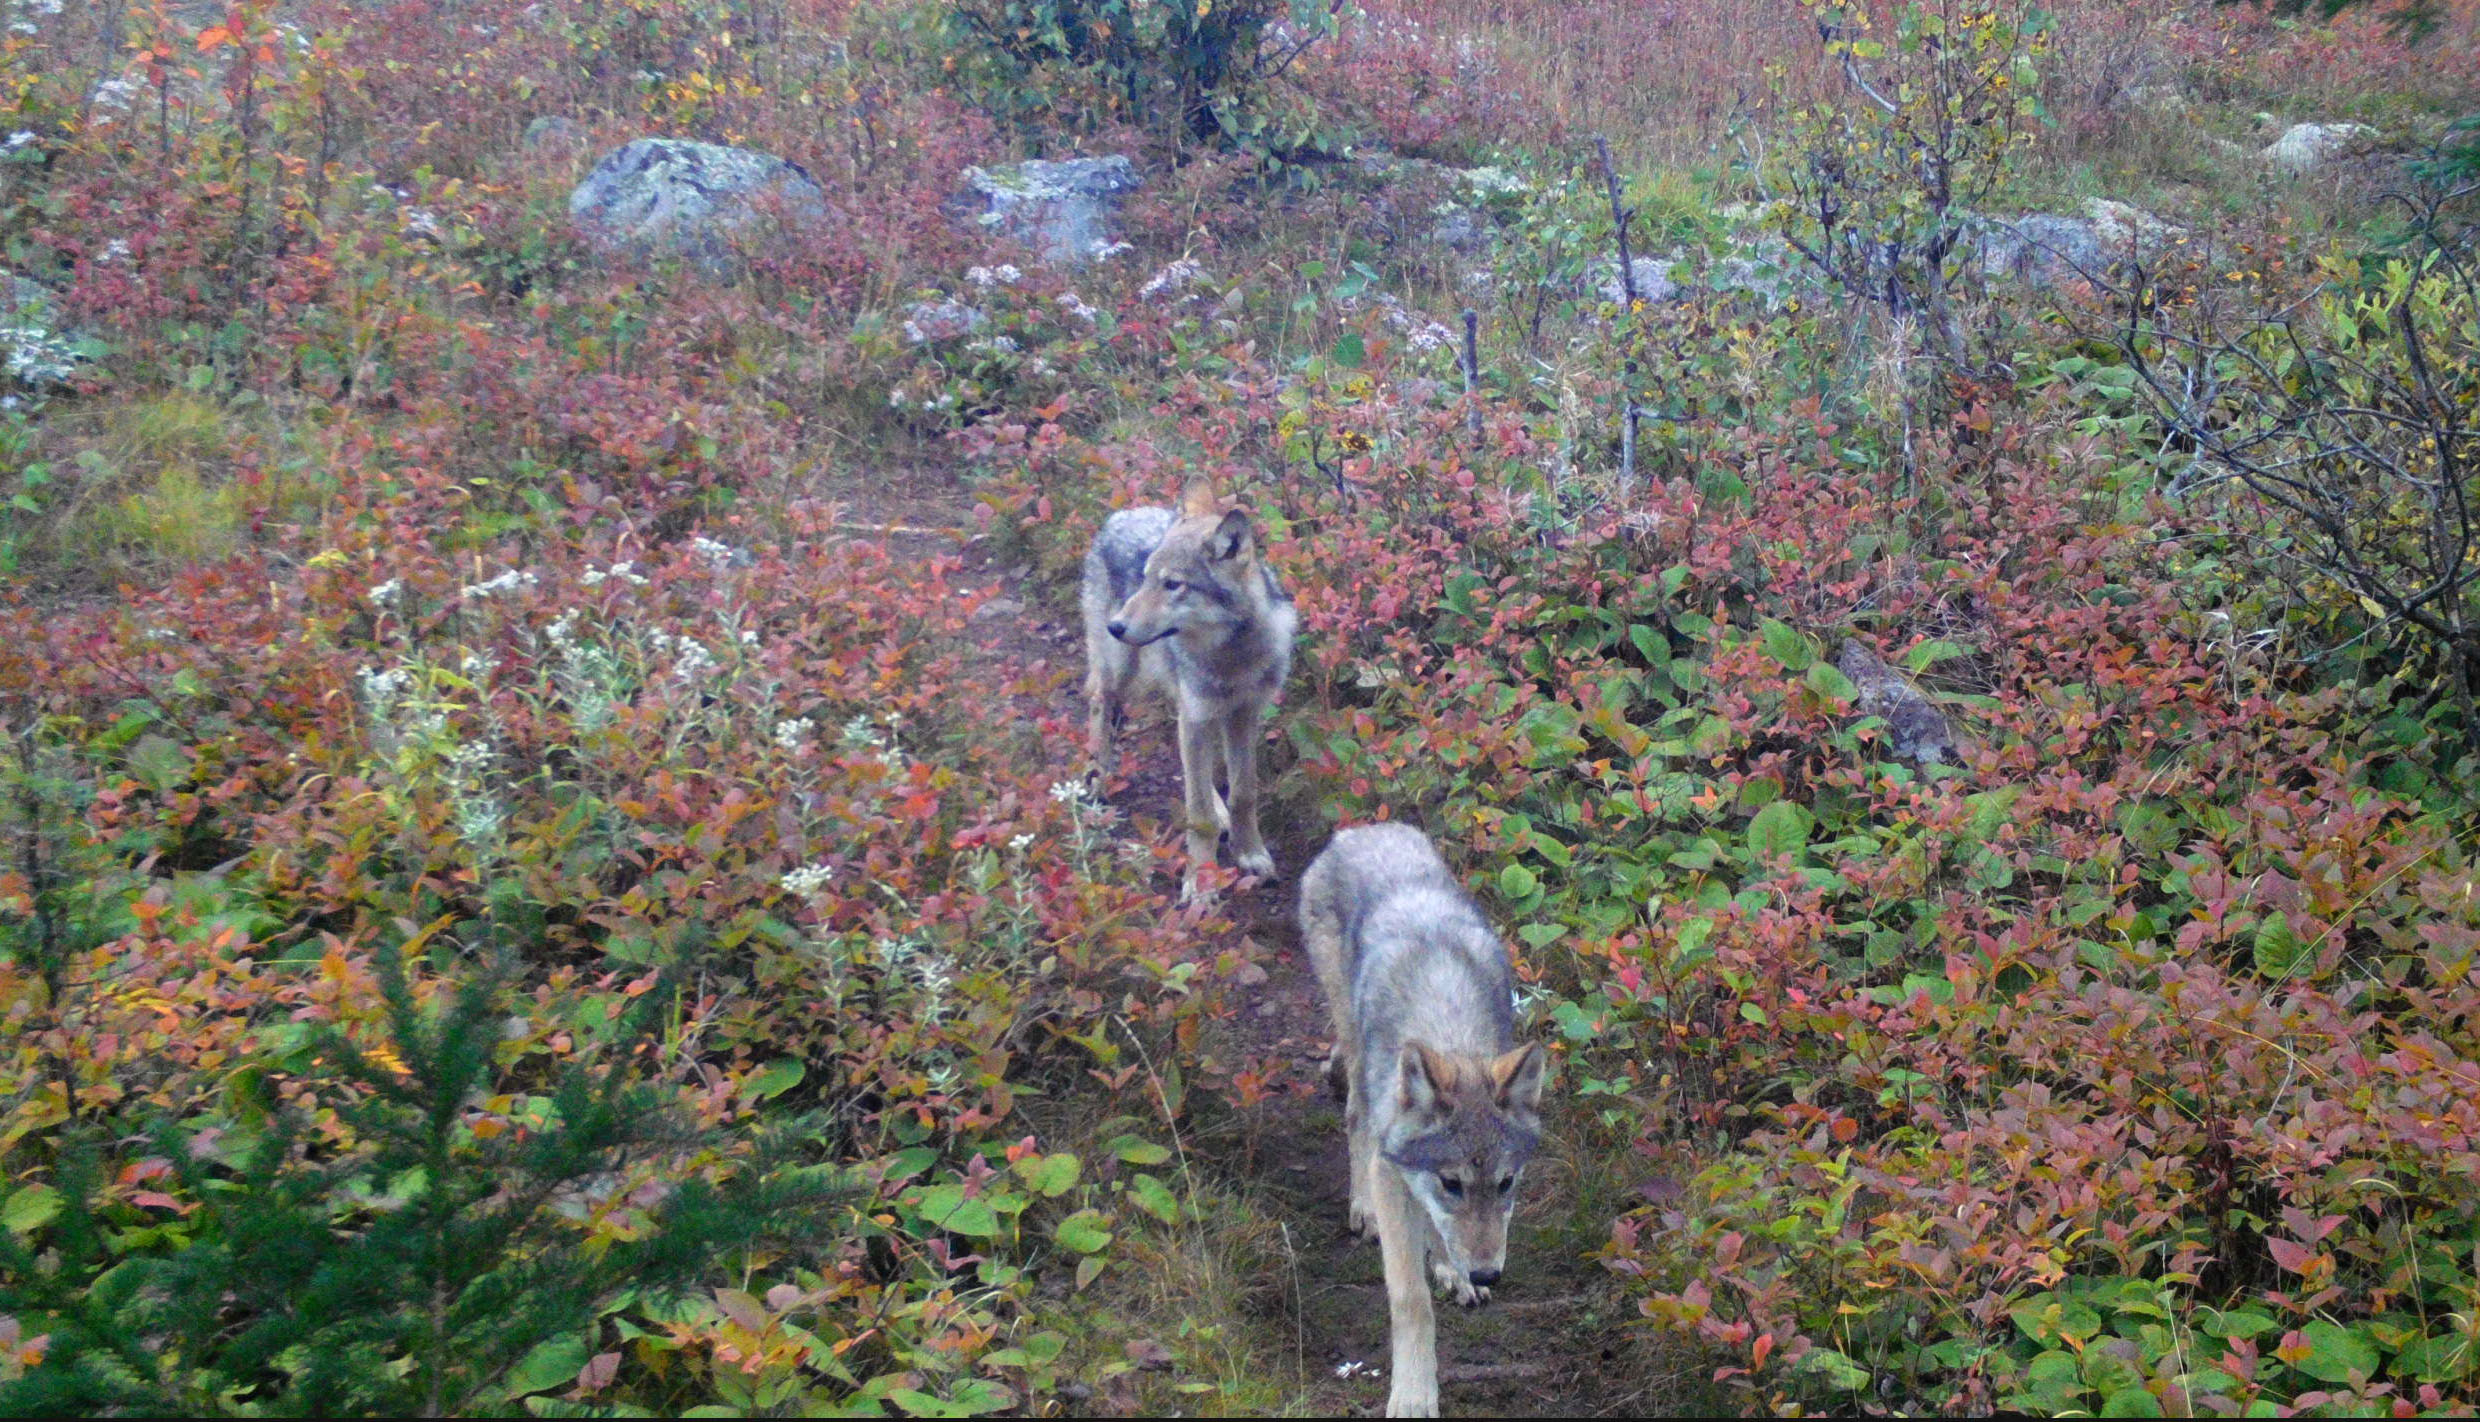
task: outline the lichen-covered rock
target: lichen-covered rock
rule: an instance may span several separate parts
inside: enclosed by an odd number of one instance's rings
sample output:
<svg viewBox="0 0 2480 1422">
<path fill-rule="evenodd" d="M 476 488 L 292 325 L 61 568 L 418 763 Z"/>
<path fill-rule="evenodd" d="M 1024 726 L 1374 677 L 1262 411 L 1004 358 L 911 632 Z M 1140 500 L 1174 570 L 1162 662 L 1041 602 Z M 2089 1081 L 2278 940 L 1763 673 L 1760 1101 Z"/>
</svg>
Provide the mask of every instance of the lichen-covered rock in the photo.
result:
<svg viewBox="0 0 2480 1422">
<path fill-rule="evenodd" d="M 641 253 L 675 252 L 712 266 L 744 254 L 749 241 L 766 233 L 769 224 L 814 221 L 826 216 L 825 193 L 799 165 L 762 152 L 678 139 L 638 139 L 604 157 L 571 194 L 571 220 L 582 237 L 602 250 Z"/>
<path fill-rule="evenodd" d="M 1908 679 L 1856 639 L 1848 639 L 1839 650 L 1835 665 L 1858 689 L 1857 709 L 1863 716 L 1878 717 L 1885 723 L 1884 744 L 1894 755 L 1922 764 L 1948 763 L 1957 758 L 1958 743 L 1951 725 L 1937 707 Z"/>
<path fill-rule="evenodd" d="M 1650 304 L 1665 304 L 1679 299 L 1683 292 L 1669 274 L 1674 259 L 1635 255 L 1631 262 L 1636 297 Z M 1588 273 L 1595 295 L 1610 305 L 1624 306 L 1628 298 L 1627 284 L 1622 280 L 1616 258 L 1603 258 L 1594 262 Z"/>
<path fill-rule="evenodd" d="M 1089 261 L 1111 249 L 1116 239 L 1112 223 L 1123 195 L 1141 186 L 1133 161 L 1123 154 L 1061 160 L 1030 160 L 1012 165 L 968 168 L 964 176 L 968 187 L 980 201 L 979 222 L 1022 240 L 1055 265 L 1074 265 Z"/>
<path fill-rule="evenodd" d="M 1992 278 L 2019 281 L 2047 289 L 2078 280 L 2101 280 L 2138 250 L 2175 238 L 2181 230 L 2131 205 L 2103 199 L 2092 199 L 2081 215 L 2034 213 L 2006 219 L 1981 220 L 1973 236 L 1983 273 Z"/>
<path fill-rule="evenodd" d="M 2292 125 L 2262 151 L 2260 156 L 2266 165 L 2278 171 L 2296 176 L 2310 173 L 2366 145 L 2377 136 L 2373 128 L 2358 123 L 2301 123 Z"/>
</svg>

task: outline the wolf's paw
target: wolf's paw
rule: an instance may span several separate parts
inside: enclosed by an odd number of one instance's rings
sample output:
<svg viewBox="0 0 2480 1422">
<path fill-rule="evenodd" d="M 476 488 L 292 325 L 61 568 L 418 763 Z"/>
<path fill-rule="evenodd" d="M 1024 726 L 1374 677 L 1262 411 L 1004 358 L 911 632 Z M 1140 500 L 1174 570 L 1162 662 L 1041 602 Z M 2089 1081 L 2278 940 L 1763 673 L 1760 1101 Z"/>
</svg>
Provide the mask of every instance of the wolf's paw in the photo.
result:
<svg viewBox="0 0 2480 1422">
<path fill-rule="evenodd" d="M 1365 1201 L 1356 1197 L 1349 1204 L 1347 1214 L 1348 1231 L 1357 1239 L 1372 1241 L 1377 1240 L 1377 1231 L 1373 1213 Z"/>
<path fill-rule="evenodd" d="M 1435 1289 L 1456 1303 L 1467 1308 L 1474 1308 L 1489 1301 L 1491 1292 L 1485 1287 L 1475 1286 L 1466 1278 L 1441 1261 L 1433 1259 L 1430 1263 L 1430 1272 Z"/>
<path fill-rule="evenodd" d="M 1270 880 L 1276 877 L 1276 865 L 1270 853 L 1262 844 L 1249 849 L 1234 849 L 1234 862 L 1243 873 Z"/>
</svg>

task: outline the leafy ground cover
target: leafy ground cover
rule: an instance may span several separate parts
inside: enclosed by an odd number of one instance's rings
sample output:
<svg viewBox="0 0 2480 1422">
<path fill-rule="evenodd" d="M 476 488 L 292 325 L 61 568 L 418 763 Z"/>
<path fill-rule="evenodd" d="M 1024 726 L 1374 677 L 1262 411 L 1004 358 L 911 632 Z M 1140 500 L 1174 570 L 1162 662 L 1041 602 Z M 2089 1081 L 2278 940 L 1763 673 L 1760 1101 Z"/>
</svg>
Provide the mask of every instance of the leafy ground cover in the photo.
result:
<svg viewBox="0 0 2480 1422">
<path fill-rule="evenodd" d="M 46 296 L 18 299 L 0 436 L 8 850 L 0 899 L 0 1394 L 11 1412 L 1331 1413 L 1376 1405 L 1386 1324 L 1374 1252 L 1342 1237 L 1340 1134 L 1283 883 L 1177 905 L 1176 764 L 1158 727 L 1086 781 L 1072 567 L 1104 514 L 1207 471 L 1254 510 L 1302 613 L 1303 645 L 1270 753 L 1277 862 L 1296 872 L 1334 825 L 1393 815 L 1429 828 L 1508 931 L 1561 1098 L 1497 1306 L 1444 1324 L 1450 1408 L 1545 1415 L 1690 1410 L 2458 1412 L 2480 1378 L 2471 726 L 2467 522 L 2480 351 L 2455 153 L 2480 14 L 2451 4 L 2426 33 L 2226 7 L 1779 4 L 913 5 L 890 0 L 104 4 L 0 4 L 0 253 Z M 828 208 L 729 270 L 595 253 L 569 227 L 568 191 L 604 151 L 652 133 L 759 147 L 813 174 Z M 1138 156 L 1120 251 L 1056 269 L 954 210 L 966 166 L 1076 150 Z M 2178 230 L 2143 261 L 2017 287 L 1983 279 L 1953 193 L 1902 187 L 1923 171 L 1965 174 L 1993 212 L 2133 201 Z M 2350 540 L 2193 456 L 2306 437 L 2283 405 L 2325 391 L 2375 414 L 2314 453 Z M 2302 119 L 2369 124 L 2343 161 L 2279 178 L 2256 150 Z M 2158 377 L 2184 351 L 2232 392 L 2165 408 Z M 1614 206 L 1675 296 L 1619 285 Z M 1945 736 L 1925 757 L 1883 698 L 1918 691 Z M 950 301 L 980 318 L 940 335 L 916 312 Z"/>
</svg>

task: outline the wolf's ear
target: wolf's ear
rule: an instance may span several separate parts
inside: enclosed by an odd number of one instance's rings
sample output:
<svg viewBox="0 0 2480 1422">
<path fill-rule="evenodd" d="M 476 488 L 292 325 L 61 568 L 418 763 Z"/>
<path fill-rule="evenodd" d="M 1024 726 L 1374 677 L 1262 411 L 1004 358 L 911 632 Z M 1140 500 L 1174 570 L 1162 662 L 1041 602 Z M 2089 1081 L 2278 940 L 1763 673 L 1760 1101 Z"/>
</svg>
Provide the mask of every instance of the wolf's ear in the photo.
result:
<svg viewBox="0 0 2480 1422">
<path fill-rule="evenodd" d="M 1405 1044 L 1401 1058 L 1402 1105 L 1405 1110 L 1416 1115 L 1427 1113 L 1451 1092 L 1454 1078 L 1451 1065 L 1442 1056 L 1418 1041 Z"/>
<path fill-rule="evenodd" d="M 1537 1108 L 1546 1072 L 1546 1054 L 1538 1042 L 1533 1042 L 1505 1053 L 1491 1062 L 1490 1073 L 1495 1091 L 1495 1099 L 1500 1108 L 1530 1112 Z"/>
<path fill-rule="evenodd" d="M 1251 523 L 1245 511 L 1236 509 L 1225 513 L 1213 536 L 1210 546 L 1213 557 L 1219 561 L 1229 560 L 1238 556 L 1247 548 L 1251 534 Z"/>
<path fill-rule="evenodd" d="M 1221 502 L 1210 478 L 1200 476 L 1188 480 L 1183 487 L 1181 511 L 1185 517 L 1210 517 L 1220 511 Z"/>
</svg>

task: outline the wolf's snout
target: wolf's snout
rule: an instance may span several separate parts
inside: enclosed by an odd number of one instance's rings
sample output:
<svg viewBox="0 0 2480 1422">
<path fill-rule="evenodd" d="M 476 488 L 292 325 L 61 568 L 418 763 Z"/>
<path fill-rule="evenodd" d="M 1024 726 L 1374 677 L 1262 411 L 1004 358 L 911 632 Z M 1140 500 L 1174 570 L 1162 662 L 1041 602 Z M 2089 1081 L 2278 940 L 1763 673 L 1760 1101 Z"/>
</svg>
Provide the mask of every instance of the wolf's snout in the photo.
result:
<svg viewBox="0 0 2480 1422">
<path fill-rule="evenodd" d="M 1496 1268 L 1477 1268 L 1469 1271 L 1470 1282 L 1476 1287 L 1487 1288 L 1496 1285 L 1502 1276 L 1502 1271 Z"/>
<path fill-rule="evenodd" d="M 1125 640 L 1127 627 L 1125 621 L 1120 619 L 1114 619 L 1107 623 L 1107 630 L 1114 639 Z"/>
</svg>

